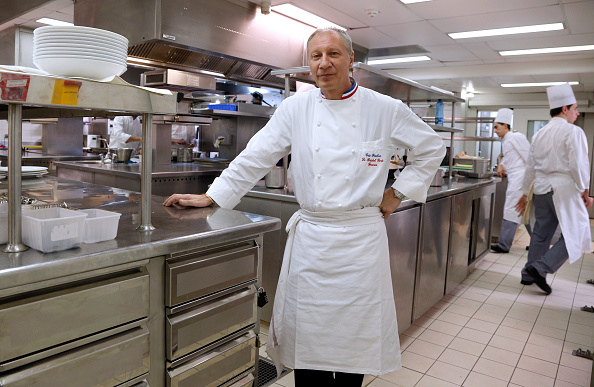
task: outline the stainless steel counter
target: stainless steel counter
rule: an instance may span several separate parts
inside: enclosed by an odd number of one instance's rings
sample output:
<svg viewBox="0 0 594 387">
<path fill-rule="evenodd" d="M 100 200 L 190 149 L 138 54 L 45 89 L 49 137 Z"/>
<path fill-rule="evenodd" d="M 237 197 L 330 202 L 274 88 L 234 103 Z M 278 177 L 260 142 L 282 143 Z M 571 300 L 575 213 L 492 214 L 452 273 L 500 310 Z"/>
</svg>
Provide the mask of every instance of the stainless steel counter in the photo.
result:
<svg viewBox="0 0 594 387">
<path fill-rule="evenodd" d="M 57 176 L 70 179 L 134 191 L 140 191 L 141 173 L 140 174 L 141 163 L 115 163 L 103 164 L 99 162 L 70 161 L 54 162 Z M 203 193 L 216 177 L 222 172 L 223 168 L 217 165 L 208 165 L 192 163 L 177 163 L 164 165 L 153 165 L 153 170 L 151 175 L 152 185 L 152 193 L 156 195 L 168 196 L 174 193 Z"/>
<path fill-rule="evenodd" d="M 449 196 L 469 190 L 499 182 L 501 180 L 496 177 L 492 178 L 478 179 L 461 176 L 454 176 L 452 180 L 445 178 L 446 182 L 443 186 L 429 188 L 427 197 L 427 201 L 436 200 L 443 197 Z M 293 191 L 287 188 L 277 189 L 267 188 L 262 184 L 258 184 L 245 196 L 272 200 L 276 200 L 284 202 L 297 203 Z M 405 210 L 417 204 L 414 200 L 408 199 L 401 203 L 397 211 Z M 387 180 L 386 188 L 390 187 L 394 182 L 393 178 Z"/>
<path fill-rule="evenodd" d="M 58 178 L 48 177 L 43 179 L 35 179 L 23 180 L 23 194 L 47 202 L 65 202 L 70 206 L 76 208 L 97 208 L 122 213 L 119 223 L 118 236 L 113 240 L 91 244 L 84 244 L 79 248 L 45 254 L 32 249 L 19 253 L 0 253 L 0 297 L 5 289 L 17 286 L 107 267 L 124 264 L 159 255 L 200 247 L 201 242 L 207 240 L 211 243 L 227 239 L 232 235 L 239 238 L 278 229 L 281 221 L 270 217 L 217 208 L 193 209 L 178 209 L 162 206 L 163 197 L 153 196 L 151 201 L 152 215 L 152 224 L 157 228 L 150 232 L 140 232 L 135 229 L 140 223 L 140 194 L 115 188 Z M 0 192 L 7 187 L 0 185 Z"/>
</svg>

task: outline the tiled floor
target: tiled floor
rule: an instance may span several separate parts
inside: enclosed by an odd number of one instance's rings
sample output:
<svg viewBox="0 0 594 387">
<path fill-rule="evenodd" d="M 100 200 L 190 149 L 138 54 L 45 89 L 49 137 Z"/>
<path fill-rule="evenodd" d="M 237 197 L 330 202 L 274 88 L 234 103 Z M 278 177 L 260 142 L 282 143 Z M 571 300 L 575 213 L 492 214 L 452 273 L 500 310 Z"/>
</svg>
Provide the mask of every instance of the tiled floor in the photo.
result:
<svg viewBox="0 0 594 387">
<path fill-rule="evenodd" d="M 507 254 L 489 253 L 461 285 L 439 302 L 400 336 L 403 368 L 399 371 L 379 376 L 365 375 L 364 386 L 377 387 L 411 386 L 422 387 L 458 386 L 473 387 L 579 387 L 590 386 L 592 361 L 571 355 L 574 349 L 594 349 L 594 313 L 582 312 L 579 307 L 594 305 L 594 285 L 586 284 L 587 279 L 594 279 L 594 254 L 588 253 L 580 260 L 571 265 L 567 263 L 554 275 L 548 275 L 547 280 L 554 290 L 548 297 L 536 285 L 526 286 L 520 285 L 520 269 L 525 265 L 529 236 L 522 227 L 518 232 L 512 250 Z M 272 385 L 286 387 L 295 386 L 292 372 Z M 263 343 L 267 338 L 267 330 L 263 328 Z M 260 355 L 266 356 L 264 346 Z"/>
</svg>

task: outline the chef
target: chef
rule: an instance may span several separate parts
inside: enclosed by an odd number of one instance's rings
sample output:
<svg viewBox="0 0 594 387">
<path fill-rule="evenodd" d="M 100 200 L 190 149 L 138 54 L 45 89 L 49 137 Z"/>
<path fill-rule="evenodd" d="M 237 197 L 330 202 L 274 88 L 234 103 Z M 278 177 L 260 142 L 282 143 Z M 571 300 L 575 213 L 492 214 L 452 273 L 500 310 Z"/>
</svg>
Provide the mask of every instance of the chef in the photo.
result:
<svg viewBox="0 0 594 387">
<path fill-rule="evenodd" d="M 553 291 L 546 281 L 546 275 L 557 271 L 568 258 L 571 264 L 579 259 L 584 251 L 591 251 L 591 237 L 589 217 L 586 208 L 592 206 L 592 200 L 589 196 L 590 171 L 586 136 L 581 128 L 573 125 L 579 114 L 575 97 L 568 83 L 547 88 L 551 119 L 549 123 L 537 132 L 532 141 L 522 188 L 524 194 L 518 202 L 516 208 L 522 213 L 526 206 L 526 198 L 533 181 L 534 189 L 533 203 L 536 221 L 532 233 L 527 263 L 522 270 L 522 280 L 536 283 L 547 295 Z M 551 248 L 550 243 L 558 224 L 561 229 L 561 237 Z"/>
<path fill-rule="evenodd" d="M 196 136 L 195 127 L 193 126 L 187 125 L 171 124 L 172 135 L 172 144 L 177 145 L 181 145 L 183 146 L 192 144 L 192 143 Z"/>
<path fill-rule="evenodd" d="M 349 75 L 354 59 L 351 38 L 342 30 L 327 28 L 314 31 L 308 40 L 307 51 L 311 72 L 319 88 L 295 95 L 282 103 L 266 126 L 251 139 L 246 148 L 213 183 L 205 195 L 171 195 L 163 205 L 205 206 L 215 203 L 224 208 L 233 208 L 248 191 L 284 156 L 290 153 L 295 196 L 301 207 L 287 223 L 288 236 L 274 304 L 267 348 L 279 371 L 281 363 L 294 369 L 296 386 L 361 386 L 364 374 L 384 374 L 401 368 L 401 360 L 396 315 L 392 290 L 386 229 L 383 219 L 389 217 L 405 197 L 424 203 L 432 179 L 445 153 L 445 147 L 440 137 L 401 102 L 358 85 Z M 415 149 L 410 155 L 415 162 L 404 170 L 393 186 L 384 191 L 390 158 L 397 148 Z"/>
<path fill-rule="evenodd" d="M 515 210 L 515 205 L 522 195 L 521 189 L 523 181 L 530 145 L 525 135 L 518 132 L 512 132 L 513 111 L 507 108 L 503 108 L 498 110 L 493 126 L 495 132 L 499 137 L 503 139 L 502 148 L 503 159 L 499 164 L 497 172 L 499 177 L 503 177 L 507 174 L 508 181 L 503 218 L 497 244 L 491 245 L 491 250 L 498 253 L 508 253 L 511 247 L 517 228 L 521 221 L 521 215 Z"/>
<path fill-rule="evenodd" d="M 140 147 L 140 143 L 142 139 L 142 124 L 139 116 L 116 116 L 113 121 L 113 125 L 110 136 L 109 148 L 132 148 L 137 149 Z"/>
</svg>

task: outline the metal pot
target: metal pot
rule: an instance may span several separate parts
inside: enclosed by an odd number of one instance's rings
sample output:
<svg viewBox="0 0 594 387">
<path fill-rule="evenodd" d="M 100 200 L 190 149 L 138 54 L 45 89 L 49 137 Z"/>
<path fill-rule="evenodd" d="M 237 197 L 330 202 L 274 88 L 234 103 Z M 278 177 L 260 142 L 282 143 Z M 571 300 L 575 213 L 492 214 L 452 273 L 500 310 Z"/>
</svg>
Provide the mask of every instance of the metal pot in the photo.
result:
<svg viewBox="0 0 594 387">
<path fill-rule="evenodd" d="M 178 148 L 177 151 L 177 162 L 180 163 L 188 163 L 193 161 L 193 149 L 191 148 Z"/>
<path fill-rule="evenodd" d="M 110 156 L 113 162 L 125 162 L 130 161 L 131 158 L 135 150 L 134 148 L 110 148 L 109 151 Z"/>
<path fill-rule="evenodd" d="M 285 171 L 283 167 L 276 167 L 276 166 L 271 169 L 269 173 L 265 175 L 265 184 L 267 188 L 284 188 L 285 184 Z"/>
<path fill-rule="evenodd" d="M 438 168 L 430 185 L 431 186 L 442 186 L 444 183 L 444 178 L 445 172 L 443 169 L 439 168 Z"/>
</svg>

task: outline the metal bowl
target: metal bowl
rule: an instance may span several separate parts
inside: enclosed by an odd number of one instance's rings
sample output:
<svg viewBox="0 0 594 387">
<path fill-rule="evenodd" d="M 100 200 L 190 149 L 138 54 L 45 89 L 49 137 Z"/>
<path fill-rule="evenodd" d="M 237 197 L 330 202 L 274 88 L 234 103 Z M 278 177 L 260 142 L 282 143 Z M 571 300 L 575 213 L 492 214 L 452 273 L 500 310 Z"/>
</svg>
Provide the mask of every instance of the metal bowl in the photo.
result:
<svg viewBox="0 0 594 387">
<path fill-rule="evenodd" d="M 131 158 L 135 150 L 134 148 L 109 148 L 109 153 L 113 162 L 125 162 L 130 161 Z"/>
</svg>

